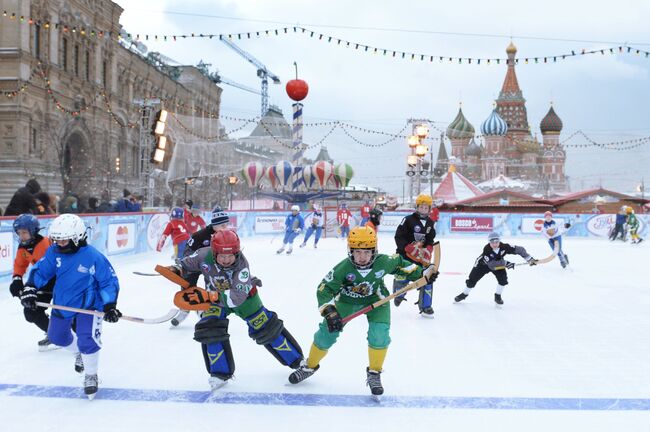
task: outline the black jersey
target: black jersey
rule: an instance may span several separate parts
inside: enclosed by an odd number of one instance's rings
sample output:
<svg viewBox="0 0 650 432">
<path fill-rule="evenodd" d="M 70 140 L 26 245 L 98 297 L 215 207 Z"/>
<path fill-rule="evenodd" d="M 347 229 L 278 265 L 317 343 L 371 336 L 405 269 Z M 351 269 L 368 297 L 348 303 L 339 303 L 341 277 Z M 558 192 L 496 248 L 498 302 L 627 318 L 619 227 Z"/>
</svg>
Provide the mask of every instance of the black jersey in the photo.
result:
<svg viewBox="0 0 650 432">
<path fill-rule="evenodd" d="M 211 238 L 214 233 L 213 225 L 209 225 L 204 228 L 194 233 L 188 241 L 182 258 L 187 257 L 191 255 L 198 250 L 205 247 L 209 247 L 211 244 Z M 191 285 L 196 285 L 201 274 L 200 272 L 194 272 L 187 275 L 186 278 Z"/>
<path fill-rule="evenodd" d="M 522 246 L 513 246 L 509 244 L 501 242 L 498 248 L 495 250 L 488 244 L 484 247 L 483 252 L 475 261 L 474 267 L 483 266 L 487 266 L 490 270 L 494 270 L 498 267 L 504 267 L 506 263 L 505 255 L 512 254 L 516 254 L 521 256 L 528 261 L 532 258 Z"/>
<path fill-rule="evenodd" d="M 398 227 L 394 236 L 397 248 L 397 253 L 408 259 L 404 248 L 409 244 L 415 242 L 422 242 L 424 247 L 433 245 L 436 233 L 434 227 L 434 222 L 428 217 L 422 218 L 416 211 L 412 214 L 404 217 L 402 221 Z"/>
</svg>

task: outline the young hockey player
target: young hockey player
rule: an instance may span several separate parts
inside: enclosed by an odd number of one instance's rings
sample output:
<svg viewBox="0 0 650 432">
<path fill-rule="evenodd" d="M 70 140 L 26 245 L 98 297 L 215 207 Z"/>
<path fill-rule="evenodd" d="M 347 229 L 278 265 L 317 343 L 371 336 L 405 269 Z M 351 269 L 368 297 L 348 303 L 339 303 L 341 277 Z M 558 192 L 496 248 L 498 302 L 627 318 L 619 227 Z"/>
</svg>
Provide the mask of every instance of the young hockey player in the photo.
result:
<svg viewBox="0 0 650 432">
<path fill-rule="evenodd" d="M 337 222 L 339 225 L 340 232 L 341 234 L 341 238 L 345 238 L 348 236 L 350 229 L 350 220 L 352 219 L 352 215 L 347 207 L 346 203 L 342 203 L 337 213 Z"/>
<path fill-rule="evenodd" d="M 201 248 L 210 246 L 212 235 L 219 230 L 227 229 L 230 222 L 228 214 L 223 211 L 221 207 L 217 205 L 212 211 L 211 218 L 211 224 L 193 234 L 188 241 L 184 252 L 184 256 L 189 256 Z M 171 327 L 178 327 L 187 317 L 190 311 L 180 310 L 177 314 L 171 321 Z M 188 280 L 192 286 L 196 285 L 200 276 L 199 272 L 188 276 Z"/>
<path fill-rule="evenodd" d="M 390 256 L 377 253 L 377 236 L 375 231 L 369 227 L 355 227 L 351 231 L 347 241 L 348 257 L 336 265 L 322 280 L 317 291 L 317 299 L 320 313 L 324 318 L 315 334 L 308 358 L 300 367 L 289 376 L 290 383 L 297 384 L 314 374 L 319 368 L 320 362 L 334 344 L 343 328 L 342 319 L 390 294 L 382 279 L 389 274 L 400 274 L 412 281 L 422 277 L 422 268 L 396 255 Z M 367 384 L 370 388 L 372 395 L 378 396 L 384 393 L 380 377 L 390 338 L 390 301 L 366 313 L 369 328 L 367 333 L 369 364 L 366 369 L 367 377 Z M 437 273 L 432 273 L 428 282 L 432 282 L 437 278 Z"/>
<path fill-rule="evenodd" d="M 377 233 L 378 231 L 378 227 L 380 224 L 383 213 L 379 208 L 375 208 L 371 210 L 370 211 L 368 220 L 365 225 L 371 228 Z"/>
<path fill-rule="evenodd" d="M 612 241 L 617 240 L 619 233 L 622 241 L 626 241 L 625 234 L 625 230 L 626 232 L 625 226 L 627 219 L 627 215 L 626 211 L 628 206 L 622 206 L 619 210 L 616 216 L 614 229 L 613 228 L 609 238 Z"/>
<path fill-rule="evenodd" d="M 464 291 L 455 297 L 455 302 L 461 302 L 466 298 L 479 280 L 488 273 L 493 273 L 497 279 L 498 283 L 494 297 L 495 302 L 499 305 L 503 305 L 502 293 L 508 282 L 506 269 L 514 269 L 515 265 L 505 260 L 504 256 L 510 254 L 516 254 L 522 257 L 532 266 L 536 265 L 537 261 L 531 256 L 526 251 L 522 246 L 512 246 L 509 244 L 501 242 L 499 234 L 495 232 L 491 232 L 488 237 L 489 243 L 485 246 L 481 255 L 477 258 L 466 282 L 466 287 Z"/>
<path fill-rule="evenodd" d="M 184 221 L 184 216 L 183 209 L 179 207 L 172 208 L 170 215 L 170 219 L 161 236 L 157 245 L 157 251 L 161 252 L 168 236 L 171 235 L 174 247 L 174 260 L 183 257 L 185 248 L 190 235 Z"/>
<path fill-rule="evenodd" d="M 200 215 L 200 209 L 198 205 L 192 203 L 190 207 L 184 209 L 184 221 L 190 235 L 191 235 L 206 227 L 206 223 Z"/>
<path fill-rule="evenodd" d="M 372 208 L 370 204 L 370 201 L 365 201 L 365 202 L 360 208 L 360 212 L 361 220 L 359 226 L 365 226 L 367 223 L 370 217 L 370 212 Z"/>
<path fill-rule="evenodd" d="M 12 281 L 10 285 L 10 291 L 12 296 L 20 298 L 24 287 L 23 278 L 29 266 L 34 264 L 43 257 L 46 251 L 51 245 L 50 239 L 42 236 L 39 232 L 41 228 L 38 220 L 33 214 L 22 214 L 13 221 L 13 229 L 19 240 L 18 249 L 14 261 Z M 33 323 L 46 334 L 45 338 L 38 342 L 39 351 L 45 351 L 55 347 L 50 341 L 47 334 L 49 319 L 45 308 L 38 307 L 34 309 L 24 308 L 24 316 L 27 322 Z M 55 281 L 53 277 L 38 293 L 37 301 L 49 303 L 52 297 L 52 290 Z"/>
<path fill-rule="evenodd" d="M 218 230 L 212 237 L 211 246 L 200 249 L 191 255 L 184 258 L 178 263 L 183 277 L 196 273 L 202 273 L 207 281 L 206 290 L 218 293 L 218 300 L 210 305 L 210 309 L 202 312 L 200 321 L 196 324 L 194 337 L 201 345 L 207 371 L 210 375 L 209 381 L 213 391 L 225 385 L 234 374 L 235 366 L 229 340 L 227 316 L 233 313 L 247 322 L 249 330 L 249 335 L 257 344 L 262 345 L 282 364 L 294 369 L 298 367 L 303 359 L 301 348 L 278 317 L 276 313 L 265 308 L 256 289 L 262 285 L 259 280 L 251 275 L 249 263 L 241 251 L 240 240 L 234 230 Z"/>
<path fill-rule="evenodd" d="M 431 259 L 431 253 L 436 233 L 434 227 L 434 223 L 429 217 L 433 201 L 430 195 L 420 194 L 416 199 L 416 211 L 403 219 L 398 227 L 394 236 L 397 248 L 396 252 L 406 259 L 421 266 L 429 266 Z M 417 302 L 421 316 L 432 317 L 434 313 L 432 306 L 432 288 L 430 284 L 419 289 L 419 298 Z M 409 282 L 403 278 L 395 277 L 393 284 L 393 291 L 396 292 Z M 404 294 L 394 299 L 395 306 L 399 306 L 406 298 Z"/>
<path fill-rule="evenodd" d="M 38 290 L 44 288 L 52 278 L 56 277 L 53 292 L 53 304 L 91 310 L 104 311 L 104 318 L 91 315 L 52 309 L 47 335 L 52 343 L 75 353 L 75 370 L 80 373 L 85 371 L 84 392 L 91 400 L 99 388 L 97 375 L 102 321 L 117 322 L 122 315 L 116 307 L 119 290 L 119 284 L 113 268 L 106 257 L 93 247 L 87 244 L 87 230 L 83 222 L 77 215 L 63 214 L 54 219 L 49 228 L 49 237 L 56 245 L 47 250 L 43 258 L 35 264 L 21 296 L 21 302 L 26 308 L 34 310 L 38 299 Z M 76 335 L 71 330 L 74 320 L 76 327 Z"/>
<path fill-rule="evenodd" d="M 639 222 L 631 206 L 627 206 L 626 210 L 627 218 L 626 222 L 629 228 L 630 236 L 632 240 L 631 243 L 636 244 L 642 242 L 643 240 L 638 234 Z"/>
<path fill-rule="evenodd" d="M 559 251 L 557 255 L 561 264 L 562 268 L 566 268 L 569 263 L 568 255 L 564 254 L 562 247 L 562 235 L 571 227 L 571 223 L 565 223 L 563 227 L 559 226 L 553 218 L 553 214 L 549 211 L 544 213 L 544 220 L 542 233 L 545 238 L 547 238 L 549 245 L 553 251 L 555 246 L 554 244 L 557 240 L 559 247 Z"/>
<path fill-rule="evenodd" d="M 308 227 L 305 233 L 303 241 L 300 245 L 301 248 L 306 246 L 307 241 L 308 241 L 312 234 L 314 234 L 314 248 L 317 248 L 317 245 L 322 233 L 323 225 L 323 215 L 319 208 L 314 205 L 314 211 L 309 215 L 307 217 L 304 224 Z"/>
<path fill-rule="evenodd" d="M 303 229 L 305 224 L 302 215 L 300 215 L 300 209 L 298 205 L 291 205 L 291 213 L 285 218 L 285 233 L 282 246 L 275 253 L 280 254 L 286 250 L 287 255 L 291 254 L 293 249 L 293 242 Z"/>
</svg>

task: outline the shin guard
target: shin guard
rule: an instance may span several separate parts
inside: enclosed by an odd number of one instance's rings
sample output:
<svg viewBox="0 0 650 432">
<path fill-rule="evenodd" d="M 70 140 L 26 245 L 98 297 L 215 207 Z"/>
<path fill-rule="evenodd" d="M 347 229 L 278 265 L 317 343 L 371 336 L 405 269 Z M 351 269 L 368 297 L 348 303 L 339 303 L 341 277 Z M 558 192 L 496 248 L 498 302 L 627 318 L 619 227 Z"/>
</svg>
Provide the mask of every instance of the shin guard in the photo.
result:
<svg viewBox="0 0 650 432">
<path fill-rule="evenodd" d="M 257 312 L 246 318 L 249 328 L 249 336 L 259 344 L 264 346 L 280 363 L 295 369 L 299 366 L 303 358 L 302 350 L 291 334 L 284 328 L 283 323 L 274 312 L 270 311 L 262 306 Z"/>
<path fill-rule="evenodd" d="M 215 376 L 223 380 L 228 380 L 233 376 L 235 369 L 235 365 L 229 340 L 207 344 L 201 344 L 206 368 L 208 372 L 211 376 Z"/>
<path fill-rule="evenodd" d="M 419 293 L 418 306 L 421 312 L 427 308 L 431 308 L 432 304 L 432 284 L 427 284 L 419 289 Z"/>
</svg>

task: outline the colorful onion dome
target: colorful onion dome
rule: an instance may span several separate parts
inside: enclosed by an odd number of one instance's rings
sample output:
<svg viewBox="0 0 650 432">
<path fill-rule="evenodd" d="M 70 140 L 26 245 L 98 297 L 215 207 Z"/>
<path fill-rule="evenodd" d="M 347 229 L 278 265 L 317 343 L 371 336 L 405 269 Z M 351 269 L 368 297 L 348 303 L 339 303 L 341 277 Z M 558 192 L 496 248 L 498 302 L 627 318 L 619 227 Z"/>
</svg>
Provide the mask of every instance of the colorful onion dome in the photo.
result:
<svg viewBox="0 0 650 432">
<path fill-rule="evenodd" d="M 487 119 L 482 123 L 481 128 L 481 133 L 484 135 L 506 135 L 508 128 L 507 123 L 503 119 L 497 112 L 495 108 Z"/>
<path fill-rule="evenodd" d="M 515 54 L 517 51 L 517 49 L 515 45 L 513 45 L 512 40 L 506 49 L 506 53 L 509 54 Z"/>
<path fill-rule="evenodd" d="M 450 139 L 467 139 L 473 137 L 475 133 L 475 130 L 473 126 L 465 117 L 462 111 L 462 108 L 459 108 L 458 114 L 452 122 L 448 127 L 446 131 L 446 136 Z"/>
<path fill-rule="evenodd" d="M 554 110 L 552 105 L 548 112 L 545 116 L 540 123 L 540 128 L 543 135 L 548 133 L 555 134 L 559 134 L 563 128 L 563 124 L 561 120 Z"/>
</svg>

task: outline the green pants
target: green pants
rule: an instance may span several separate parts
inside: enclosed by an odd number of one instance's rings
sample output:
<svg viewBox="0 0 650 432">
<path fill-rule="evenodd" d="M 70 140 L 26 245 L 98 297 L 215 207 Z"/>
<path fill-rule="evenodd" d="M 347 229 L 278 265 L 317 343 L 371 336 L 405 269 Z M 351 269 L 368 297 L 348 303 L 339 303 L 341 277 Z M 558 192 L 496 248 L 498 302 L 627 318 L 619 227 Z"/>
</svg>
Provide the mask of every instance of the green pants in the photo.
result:
<svg viewBox="0 0 650 432">
<path fill-rule="evenodd" d="M 388 302 L 383 305 L 365 314 L 369 325 L 367 336 L 368 346 L 374 349 L 383 349 L 388 347 L 391 341 L 389 333 L 390 329 L 390 306 Z M 329 332 L 326 321 L 323 320 L 314 336 L 314 344 L 321 350 L 327 350 L 337 341 L 340 332 Z M 343 318 L 367 306 L 341 302 L 337 302 L 335 306 L 342 318 Z"/>
<path fill-rule="evenodd" d="M 253 296 L 248 298 L 239 306 L 232 308 L 225 306 L 220 306 L 214 305 L 207 311 L 202 314 L 202 317 L 213 316 L 225 318 L 232 313 L 235 313 L 239 318 L 245 319 L 259 310 L 263 305 L 260 297 L 257 293 Z"/>
</svg>

